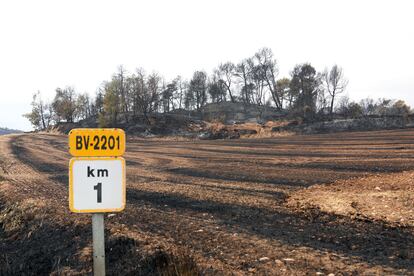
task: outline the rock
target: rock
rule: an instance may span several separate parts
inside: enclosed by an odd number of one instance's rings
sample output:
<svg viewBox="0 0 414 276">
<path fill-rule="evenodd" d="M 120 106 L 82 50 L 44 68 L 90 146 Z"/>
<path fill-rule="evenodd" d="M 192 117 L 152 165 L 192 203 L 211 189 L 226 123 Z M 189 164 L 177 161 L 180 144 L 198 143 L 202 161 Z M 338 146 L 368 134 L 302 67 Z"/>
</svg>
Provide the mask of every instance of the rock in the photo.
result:
<svg viewBox="0 0 414 276">
<path fill-rule="evenodd" d="M 292 262 L 295 260 L 291 258 L 284 258 L 283 260 L 287 262 Z"/>
<path fill-rule="evenodd" d="M 212 131 L 204 132 L 200 133 L 198 136 L 199 139 L 204 140 L 226 139 L 236 139 L 240 138 L 240 134 L 238 132 L 234 131 L 229 131 L 225 129 L 222 129 L 217 131 L 211 132 Z"/>
<path fill-rule="evenodd" d="M 381 191 L 381 188 L 377 186 L 376 185 L 375 190 L 380 191 Z"/>
<path fill-rule="evenodd" d="M 257 134 L 257 131 L 252 129 L 237 129 L 236 131 L 241 135 L 248 135 Z"/>
<path fill-rule="evenodd" d="M 284 264 L 281 260 L 277 259 L 275 261 L 276 265 L 280 266 Z"/>
<path fill-rule="evenodd" d="M 261 262 L 269 261 L 270 259 L 267 257 L 262 257 L 258 260 Z"/>
<path fill-rule="evenodd" d="M 330 274 L 327 275 L 329 276 L 335 276 L 335 274 L 334 273 L 330 273 Z"/>
<path fill-rule="evenodd" d="M 211 139 L 211 133 L 209 132 L 203 132 L 199 134 L 198 133 L 198 138 L 202 140 L 206 140 Z"/>
<path fill-rule="evenodd" d="M 324 273 L 320 272 L 316 272 L 316 275 L 324 275 Z"/>
<path fill-rule="evenodd" d="M 358 206 L 357 202 L 353 201 L 352 201 L 350 205 L 352 208 L 356 209 Z"/>
</svg>

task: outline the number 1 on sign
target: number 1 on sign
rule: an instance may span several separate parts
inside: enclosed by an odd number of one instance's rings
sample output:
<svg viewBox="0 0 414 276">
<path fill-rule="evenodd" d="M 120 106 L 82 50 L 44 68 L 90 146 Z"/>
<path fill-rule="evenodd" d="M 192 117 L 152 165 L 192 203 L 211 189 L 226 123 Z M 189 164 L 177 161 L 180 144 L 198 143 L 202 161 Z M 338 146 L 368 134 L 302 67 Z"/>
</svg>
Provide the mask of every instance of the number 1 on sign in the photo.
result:
<svg viewBox="0 0 414 276">
<path fill-rule="evenodd" d="M 102 202 L 102 183 L 96 183 L 98 184 L 94 186 L 94 190 L 98 191 L 97 192 L 97 202 L 100 203 Z"/>
<path fill-rule="evenodd" d="M 71 159 L 70 163 L 69 184 L 69 207 L 72 212 L 81 213 L 116 212 L 122 211 L 125 206 L 125 160 L 121 157 L 77 157 Z"/>
</svg>

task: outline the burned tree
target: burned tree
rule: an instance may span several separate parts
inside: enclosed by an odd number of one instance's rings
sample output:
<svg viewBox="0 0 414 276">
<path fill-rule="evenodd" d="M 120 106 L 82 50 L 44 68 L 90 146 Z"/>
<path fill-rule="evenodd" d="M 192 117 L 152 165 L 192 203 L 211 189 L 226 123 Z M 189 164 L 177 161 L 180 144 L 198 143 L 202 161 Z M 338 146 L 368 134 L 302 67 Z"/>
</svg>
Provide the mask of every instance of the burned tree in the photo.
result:
<svg viewBox="0 0 414 276">
<path fill-rule="evenodd" d="M 207 76 L 205 72 L 201 71 L 195 71 L 189 85 L 189 89 L 188 93 L 192 94 L 193 95 L 188 98 L 193 98 L 195 102 L 196 108 L 198 111 L 203 106 L 204 106 L 207 101 Z"/>
<path fill-rule="evenodd" d="M 235 71 L 235 66 L 232 62 L 227 62 L 223 64 L 220 64 L 218 68 L 215 73 L 219 79 L 219 81 L 226 89 L 230 97 L 231 102 L 235 103 L 235 97 L 232 92 L 232 82 Z"/>
<path fill-rule="evenodd" d="M 337 66 L 338 65 L 334 65 L 329 72 L 327 68 L 322 75 L 322 79 L 324 86 L 325 90 L 329 93 L 330 99 L 329 113 L 332 115 L 334 106 L 334 102 L 338 94 L 343 93 L 346 88 L 348 81 L 344 76 L 342 68 Z"/>
<path fill-rule="evenodd" d="M 276 60 L 274 59 L 272 50 L 269 48 L 262 48 L 255 54 L 254 58 L 257 65 L 255 66 L 260 72 L 258 73 L 265 83 L 271 93 L 271 95 L 277 109 L 281 110 L 283 107 L 283 95 L 280 94 L 281 91 L 277 89 L 276 78 L 278 74 L 278 69 Z"/>
<path fill-rule="evenodd" d="M 252 79 L 252 75 L 254 66 L 253 60 L 250 58 L 242 61 L 236 66 L 234 74 L 240 81 L 241 89 L 240 96 L 242 100 L 245 104 L 249 104 L 252 102 L 252 98 L 254 87 Z"/>
</svg>

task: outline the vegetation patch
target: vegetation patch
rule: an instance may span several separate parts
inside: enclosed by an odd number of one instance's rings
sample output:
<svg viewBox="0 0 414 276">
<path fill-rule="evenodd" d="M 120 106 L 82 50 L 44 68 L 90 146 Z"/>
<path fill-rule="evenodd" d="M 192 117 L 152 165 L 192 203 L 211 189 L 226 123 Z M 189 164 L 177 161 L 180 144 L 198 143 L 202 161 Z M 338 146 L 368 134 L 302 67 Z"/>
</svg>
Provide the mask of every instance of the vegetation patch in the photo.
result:
<svg viewBox="0 0 414 276">
<path fill-rule="evenodd" d="M 200 273 L 196 263 L 189 253 L 177 250 L 173 252 L 168 252 L 160 248 L 151 253 L 146 253 L 139 242 L 131 238 L 123 236 L 118 237 L 110 237 L 106 243 L 106 247 L 108 274 L 115 275 L 121 271 L 125 274 L 138 275 L 157 275 L 170 276 L 179 275 L 183 276 L 190 275 L 200 275 Z"/>
<path fill-rule="evenodd" d="M 34 231 L 42 225 L 42 221 L 44 217 L 44 207 L 42 203 L 38 201 L 30 200 L 26 200 L 28 201 L 13 203 L 14 204 L 3 205 L 0 211 L 0 223 L 5 234 L 12 236 L 27 233 L 30 237 L 30 233 Z"/>
</svg>

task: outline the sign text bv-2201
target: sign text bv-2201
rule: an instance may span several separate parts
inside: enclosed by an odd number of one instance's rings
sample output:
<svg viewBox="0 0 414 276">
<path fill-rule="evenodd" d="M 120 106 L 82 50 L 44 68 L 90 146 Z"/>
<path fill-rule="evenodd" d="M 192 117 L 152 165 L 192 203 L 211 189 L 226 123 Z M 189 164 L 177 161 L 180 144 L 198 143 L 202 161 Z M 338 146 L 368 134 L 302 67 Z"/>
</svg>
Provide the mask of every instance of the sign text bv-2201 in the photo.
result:
<svg viewBox="0 0 414 276">
<path fill-rule="evenodd" d="M 125 173 L 125 160 L 121 157 L 125 151 L 125 134 L 123 130 L 119 129 L 73 129 L 69 134 L 69 152 L 74 157 L 70 160 L 69 167 L 69 207 L 72 212 L 79 213 L 92 213 L 93 251 L 93 270 L 95 276 L 105 275 L 104 212 L 121 212 L 125 207 L 126 196 Z"/>
</svg>

